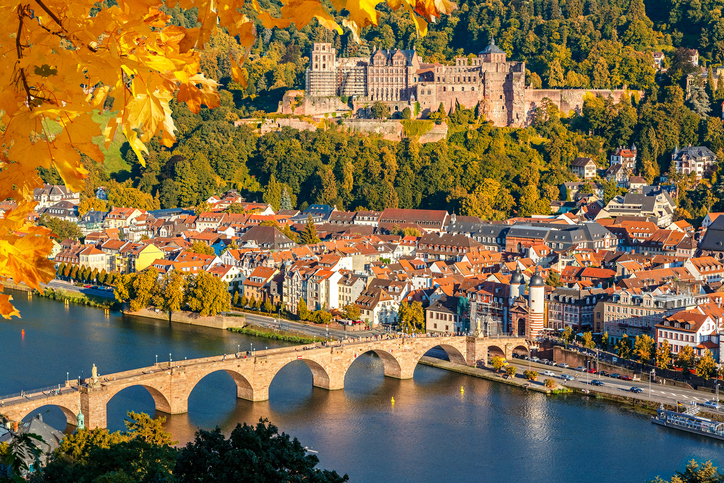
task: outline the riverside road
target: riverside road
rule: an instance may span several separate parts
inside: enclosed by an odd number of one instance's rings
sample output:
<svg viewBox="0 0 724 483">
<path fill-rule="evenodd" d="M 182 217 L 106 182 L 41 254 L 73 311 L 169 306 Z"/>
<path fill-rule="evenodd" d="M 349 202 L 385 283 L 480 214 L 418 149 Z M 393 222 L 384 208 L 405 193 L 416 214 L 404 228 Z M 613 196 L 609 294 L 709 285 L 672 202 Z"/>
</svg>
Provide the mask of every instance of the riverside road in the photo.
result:
<svg viewBox="0 0 724 483">
<path fill-rule="evenodd" d="M 559 384 L 575 389 L 587 389 L 598 392 L 667 404 L 675 404 L 679 401 L 686 406 L 699 405 L 716 397 L 709 391 L 701 391 L 669 385 L 662 385 L 659 379 L 649 385 L 649 381 L 627 381 L 604 376 L 577 371 L 573 368 L 562 368 L 534 362 L 530 362 L 530 369 L 539 372 L 539 378 L 545 378 L 542 371 L 551 371 Z M 528 361 L 514 360 L 510 363 L 517 367 L 520 375 L 529 368 Z M 564 373 L 575 378 L 573 381 L 559 380 Z M 590 383 L 595 380 L 603 381 L 603 386 L 595 386 Z M 633 386 L 641 389 L 642 393 L 636 393 L 629 391 Z M 724 414 L 724 412 L 707 408 L 706 411 L 715 413 Z"/>
</svg>

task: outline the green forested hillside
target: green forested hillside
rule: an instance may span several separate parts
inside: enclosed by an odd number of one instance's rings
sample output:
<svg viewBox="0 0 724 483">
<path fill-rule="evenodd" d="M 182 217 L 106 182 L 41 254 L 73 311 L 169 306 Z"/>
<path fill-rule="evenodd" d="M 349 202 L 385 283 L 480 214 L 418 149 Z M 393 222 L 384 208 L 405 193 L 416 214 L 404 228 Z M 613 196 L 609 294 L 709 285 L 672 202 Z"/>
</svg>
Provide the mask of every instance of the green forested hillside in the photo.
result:
<svg viewBox="0 0 724 483">
<path fill-rule="evenodd" d="M 116 185 L 104 170 L 94 169 L 87 193 L 98 185 L 109 185 L 116 193 L 115 199 L 150 207 L 191 206 L 231 187 L 241 190 L 251 199 L 261 199 L 272 177 L 287 186 L 299 206 L 317 201 L 348 209 L 393 207 L 442 208 L 489 218 L 547 212 L 550 199 L 558 199 L 560 183 L 572 179 L 568 165 L 576 156 L 591 156 L 604 168 L 612 148 L 636 142 L 639 152 L 639 172 L 651 182 L 668 172 L 673 147 L 704 144 L 724 158 L 724 128 L 720 119 L 724 82 L 715 89 L 713 74 L 697 87 L 698 99 L 686 99 L 685 74 L 694 71 L 681 47 L 699 48 L 702 62 L 721 63 L 724 50 L 724 21 L 719 17 L 724 0 L 645 0 L 531 0 L 527 1 L 465 0 L 451 16 L 432 26 L 426 38 L 417 38 L 408 18 L 394 13 L 383 15 L 379 26 L 365 30 L 366 44 L 358 45 L 346 34 L 339 36 L 312 24 L 304 29 L 260 30 L 258 45 L 246 66 L 251 82 L 243 91 L 228 78 L 228 55 L 235 47 L 229 36 L 217 35 L 203 54 L 203 69 L 223 82 L 222 107 L 194 115 L 184 106 L 173 106 L 179 142 L 169 150 L 154 142 L 144 168 L 125 145 L 120 154 L 131 171 L 110 175 L 125 185 Z M 247 126 L 235 127 L 233 122 L 263 108 L 275 109 L 279 93 L 302 85 L 310 42 L 328 39 L 345 55 L 362 55 L 371 47 L 409 47 L 413 45 L 426 60 L 449 61 L 457 54 L 477 52 L 493 37 L 512 59 L 526 60 L 533 84 L 556 87 L 577 86 L 610 87 L 626 83 L 643 91 L 643 99 L 633 96 L 616 105 L 602 98 L 588 98 L 581 115 L 559 113 L 553 106 L 539 110 L 535 124 L 527 129 L 495 128 L 465 109 L 444 114 L 451 129 L 447 140 L 421 146 L 412 141 L 394 142 L 345 134 L 335 126 L 315 132 L 287 130 L 258 137 Z M 705 215 L 706 206 L 724 210 L 724 185 L 715 173 L 711 187 L 702 183 L 693 191 L 681 190 L 682 217 L 695 218 Z M 668 60 L 668 73 L 654 75 L 650 51 L 665 50 Z M 172 9 L 176 23 L 189 22 L 190 15 Z M 673 179 L 683 187 L 692 186 L 689 180 Z M 609 185 L 606 197 L 614 196 L 616 189 Z"/>
<path fill-rule="evenodd" d="M 650 52 L 665 51 L 669 65 L 676 65 L 675 52 L 679 47 L 699 49 L 702 62 L 718 65 L 724 63 L 724 20 L 721 15 L 724 0 L 461 0 L 453 14 L 431 25 L 427 36 L 419 38 L 408 15 L 402 11 L 383 13 L 379 26 L 364 30 L 362 45 L 356 43 L 348 31 L 341 35 L 326 30 L 313 23 L 299 31 L 292 27 L 284 30 L 260 28 L 259 40 L 247 68 L 252 85 L 238 97 L 262 95 L 254 102 L 247 98 L 248 107 L 276 107 L 273 102 L 264 102 L 264 94 L 271 92 L 277 100 L 282 88 L 302 88 L 310 43 L 317 41 L 331 41 L 341 56 L 368 55 L 372 48 L 415 48 L 425 61 L 451 62 L 456 55 L 476 54 L 493 40 L 508 53 L 509 58 L 527 62 L 529 83 L 535 87 L 582 87 L 611 88 L 625 85 L 638 89 L 650 88 L 656 80 Z M 228 50 L 234 48 L 223 35 L 215 39 L 205 58 L 204 66 L 213 77 L 224 78 L 229 76 Z M 175 17 L 179 23 L 187 22 L 188 16 L 176 11 Z"/>
</svg>

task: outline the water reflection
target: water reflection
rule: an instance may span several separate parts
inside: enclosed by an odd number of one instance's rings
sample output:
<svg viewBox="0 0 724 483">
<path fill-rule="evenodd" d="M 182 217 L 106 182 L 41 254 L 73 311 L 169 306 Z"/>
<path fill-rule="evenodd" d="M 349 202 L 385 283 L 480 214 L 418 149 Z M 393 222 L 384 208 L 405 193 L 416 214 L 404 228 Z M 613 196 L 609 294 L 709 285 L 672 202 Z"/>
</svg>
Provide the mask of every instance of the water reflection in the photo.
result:
<svg viewBox="0 0 724 483">
<path fill-rule="evenodd" d="M 647 417 L 592 398 L 574 396 L 550 397 L 420 365 L 411 380 L 384 378 L 382 361 L 375 354 L 360 355 L 345 376 L 345 390 L 331 391 L 313 388 L 311 370 L 301 361 L 286 366 L 272 382 L 269 401 L 253 403 L 237 399 L 234 380 L 222 370 L 201 380 L 190 396 L 187 414 L 169 416 L 166 426 L 181 443 L 191 440 L 197 428 L 210 429 L 218 425 L 228 434 L 238 422 L 254 423 L 263 416 L 319 453 L 322 466 L 349 473 L 352 482 L 523 481 L 548 482 L 571 481 L 645 481 L 659 474 L 668 477 L 691 458 L 722 463 L 723 444 L 652 425 Z M 102 374 L 152 364 L 157 353 L 162 360 L 172 351 L 174 359 L 235 352 L 238 343 L 244 351 L 249 343 L 279 346 L 272 341 L 260 341 L 227 332 L 112 315 L 106 319 L 101 311 L 75 306 L 63 310 L 63 305 L 43 299 L 16 299 L 24 318 L 0 323 L 0 394 L 52 385 L 64 380 L 68 370 L 73 378 L 96 363 Z M 140 386 L 120 391 L 108 404 L 109 428 L 121 430 L 127 409 L 154 414 L 153 398 Z M 58 427 L 65 427 L 65 418 L 58 408 L 43 408 L 45 419 Z"/>
</svg>

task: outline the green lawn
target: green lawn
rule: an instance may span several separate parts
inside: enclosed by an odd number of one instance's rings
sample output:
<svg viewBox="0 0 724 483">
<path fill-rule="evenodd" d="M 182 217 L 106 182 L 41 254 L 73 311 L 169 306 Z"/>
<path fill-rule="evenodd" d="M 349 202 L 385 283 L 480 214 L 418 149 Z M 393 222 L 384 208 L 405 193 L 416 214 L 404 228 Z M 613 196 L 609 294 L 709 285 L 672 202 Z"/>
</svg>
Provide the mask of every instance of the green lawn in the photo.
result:
<svg viewBox="0 0 724 483">
<path fill-rule="evenodd" d="M 130 171 L 131 166 L 122 159 L 120 149 L 125 139 L 119 128 L 116 133 L 114 140 L 110 143 L 109 148 L 105 149 L 103 136 L 94 137 L 94 142 L 99 146 L 105 157 L 104 167 L 109 175 L 123 171 Z M 100 124 L 102 131 L 106 127 L 109 121 L 113 116 L 112 112 L 95 113 L 93 119 Z"/>
</svg>

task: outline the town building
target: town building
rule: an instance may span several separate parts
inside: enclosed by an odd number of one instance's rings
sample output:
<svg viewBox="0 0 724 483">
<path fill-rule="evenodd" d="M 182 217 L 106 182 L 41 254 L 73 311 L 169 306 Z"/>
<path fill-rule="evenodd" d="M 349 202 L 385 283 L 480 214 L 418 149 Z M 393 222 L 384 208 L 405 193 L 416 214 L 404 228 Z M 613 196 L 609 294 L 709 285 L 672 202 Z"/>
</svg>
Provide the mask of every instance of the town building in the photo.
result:
<svg viewBox="0 0 724 483">
<path fill-rule="evenodd" d="M 587 289 L 559 287 L 546 294 L 548 309 L 548 321 L 547 328 L 559 330 L 571 327 L 575 333 L 586 331 L 592 331 L 594 327 L 594 306 L 608 295 L 605 290 L 598 288 Z"/>
<path fill-rule="evenodd" d="M 594 331 L 598 333 L 608 333 L 610 344 L 616 344 L 625 333 L 630 339 L 643 334 L 654 337 L 654 328 L 664 317 L 696 306 L 696 301 L 694 295 L 690 293 L 683 293 L 679 294 L 663 289 L 657 289 L 650 291 L 620 289 L 615 291 L 610 298 L 598 302 L 594 310 Z"/>
<path fill-rule="evenodd" d="M 637 149 L 634 143 L 630 148 L 620 147 L 616 148 L 610 157 L 610 166 L 620 165 L 630 172 L 636 172 Z"/>
<path fill-rule="evenodd" d="M 672 155 L 672 161 L 677 172 L 684 175 L 695 174 L 697 180 L 708 177 L 715 168 L 717 161 L 716 155 L 708 148 L 702 146 L 692 147 L 680 148 L 676 147 Z"/>
<path fill-rule="evenodd" d="M 581 179 L 592 179 L 596 177 L 597 173 L 597 167 L 595 162 L 593 159 L 586 157 L 576 157 L 571 163 L 571 170 L 573 174 L 577 176 Z"/>
<path fill-rule="evenodd" d="M 666 316 L 660 323 L 656 324 L 656 343 L 658 348 L 666 340 L 670 345 L 672 354 L 677 355 L 685 345 L 691 347 L 699 358 L 706 350 L 710 350 L 716 362 L 720 361 L 719 341 L 720 335 L 719 322 L 701 307 L 697 307 Z"/>
<path fill-rule="evenodd" d="M 465 331 L 462 323 L 462 319 L 458 312 L 459 308 L 459 297 L 448 297 L 444 295 L 425 308 L 425 325 L 427 333 L 446 333 L 448 334 L 461 333 Z"/>
<path fill-rule="evenodd" d="M 64 185 L 55 185 L 45 184 L 43 188 L 34 188 L 33 195 L 34 200 L 37 204 L 35 208 L 36 211 L 40 211 L 62 201 L 66 201 L 74 205 L 80 204 L 80 193 L 73 192 Z"/>
</svg>

